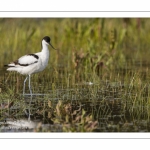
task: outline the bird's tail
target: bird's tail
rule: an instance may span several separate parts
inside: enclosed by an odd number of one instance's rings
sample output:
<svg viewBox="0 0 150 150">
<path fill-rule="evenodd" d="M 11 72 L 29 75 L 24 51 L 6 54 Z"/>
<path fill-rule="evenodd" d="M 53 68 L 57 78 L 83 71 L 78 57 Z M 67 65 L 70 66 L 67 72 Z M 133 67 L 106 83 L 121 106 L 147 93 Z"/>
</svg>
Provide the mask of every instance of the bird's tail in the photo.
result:
<svg viewBox="0 0 150 150">
<path fill-rule="evenodd" d="M 15 63 L 11 63 L 3 66 L 6 67 L 7 67 L 7 71 L 17 71 L 17 69 Z"/>
<path fill-rule="evenodd" d="M 9 63 L 11 64 L 4 65 L 4 67 L 13 67 L 17 66 L 13 63 Z"/>
</svg>

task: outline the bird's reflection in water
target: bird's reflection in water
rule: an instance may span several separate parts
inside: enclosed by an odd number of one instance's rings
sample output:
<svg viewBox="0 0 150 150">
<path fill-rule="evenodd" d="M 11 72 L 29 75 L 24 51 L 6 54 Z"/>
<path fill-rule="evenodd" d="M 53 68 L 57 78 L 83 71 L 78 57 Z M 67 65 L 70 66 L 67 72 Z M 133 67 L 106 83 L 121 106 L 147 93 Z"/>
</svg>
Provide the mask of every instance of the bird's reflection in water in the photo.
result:
<svg viewBox="0 0 150 150">
<path fill-rule="evenodd" d="M 34 96 L 30 96 L 29 100 L 28 98 L 29 102 L 27 109 L 25 109 L 25 113 L 28 118 L 28 121 L 31 121 L 31 114 L 32 116 L 31 111 L 31 105 L 33 97 Z M 24 98 L 24 100 L 28 100 L 26 99 Z"/>
</svg>

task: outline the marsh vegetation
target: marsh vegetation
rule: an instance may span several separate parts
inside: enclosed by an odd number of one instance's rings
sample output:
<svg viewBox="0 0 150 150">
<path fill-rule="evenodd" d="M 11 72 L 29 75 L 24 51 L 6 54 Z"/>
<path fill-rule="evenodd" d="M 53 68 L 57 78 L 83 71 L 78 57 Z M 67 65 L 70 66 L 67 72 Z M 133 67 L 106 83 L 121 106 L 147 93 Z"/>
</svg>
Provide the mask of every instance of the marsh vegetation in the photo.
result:
<svg viewBox="0 0 150 150">
<path fill-rule="evenodd" d="M 150 36 L 149 31 L 150 19 L 146 18 L 136 19 L 126 18 L 106 18 L 108 19 L 100 18 L 60 18 L 54 19 L 44 18 L 32 18 L 28 19 L 22 18 L 1 18 L 0 21 L 0 102 L 0 117 L 1 127 L 8 126 L 8 120 L 16 121 L 24 118 L 28 118 L 29 110 L 32 114 L 30 120 L 38 122 L 37 126 L 33 128 L 32 132 L 150 132 L 150 69 L 150 62 L 149 58 L 150 54 Z M 3 65 L 24 55 L 30 53 L 34 53 L 41 50 L 41 38 L 47 35 L 51 37 L 51 43 L 60 51 L 56 52 L 51 48 L 49 65 L 43 72 L 33 75 L 31 81 L 33 93 L 42 94 L 33 96 L 32 99 L 28 96 L 23 97 L 22 94 L 23 81 L 25 76 L 12 72 L 12 73 L 6 71 Z M 29 93 L 28 88 L 25 93 Z M 47 128 L 42 127 L 47 124 Z"/>
</svg>

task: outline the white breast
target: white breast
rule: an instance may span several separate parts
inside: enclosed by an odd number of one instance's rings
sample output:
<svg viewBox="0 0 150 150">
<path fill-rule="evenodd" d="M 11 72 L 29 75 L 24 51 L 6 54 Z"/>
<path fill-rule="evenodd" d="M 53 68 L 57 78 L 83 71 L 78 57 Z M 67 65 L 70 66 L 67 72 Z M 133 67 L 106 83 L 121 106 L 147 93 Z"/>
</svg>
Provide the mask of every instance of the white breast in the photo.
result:
<svg viewBox="0 0 150 150">
<path fill-rule="evenodd" d="M 49 58 L 49 56 L 50 54 L 48 49 L 46 52 L 35 53 L 39 56 L 39 60 L 37 66 L 38 67 L 36 72 L 39 72 L 44 70 L 48 64 Z"/>
</svg>

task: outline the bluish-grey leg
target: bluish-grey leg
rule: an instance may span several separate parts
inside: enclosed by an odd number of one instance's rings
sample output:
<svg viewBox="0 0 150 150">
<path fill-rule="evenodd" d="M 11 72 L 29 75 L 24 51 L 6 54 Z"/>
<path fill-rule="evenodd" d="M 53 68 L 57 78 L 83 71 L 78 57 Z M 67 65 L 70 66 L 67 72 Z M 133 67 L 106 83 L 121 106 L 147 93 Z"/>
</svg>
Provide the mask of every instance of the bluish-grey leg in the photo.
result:
<svg viewBox="0 0 150 150">
<path fill-rule="evenodd" d="M 29 108 L 28 117 L 28 121 L 31 121 L 31 117 L 30 116 L 32 115 L 30 111 L 31 103 L 32 99 L 32 95 L 30 98 Z"/>
<path fill-rule="evenodd" d="M 29 86 L 30 94 L 32 97 L 32 93 L 30 81 L 30 74 L 29 77 Z"/>
<path fill-rule="evenodd" d="M 23 92 L 23 97 L 25 93 L 25 84 L 28 78 L 28 76 L 27 76 L 24 81 Z"/>
</svg>

